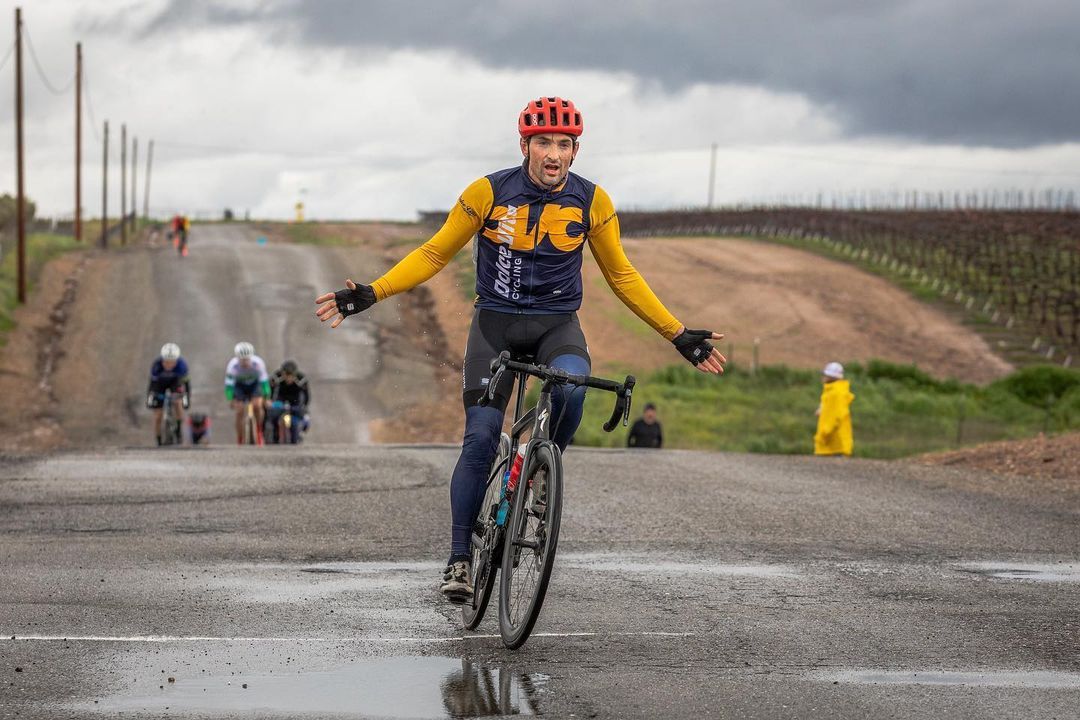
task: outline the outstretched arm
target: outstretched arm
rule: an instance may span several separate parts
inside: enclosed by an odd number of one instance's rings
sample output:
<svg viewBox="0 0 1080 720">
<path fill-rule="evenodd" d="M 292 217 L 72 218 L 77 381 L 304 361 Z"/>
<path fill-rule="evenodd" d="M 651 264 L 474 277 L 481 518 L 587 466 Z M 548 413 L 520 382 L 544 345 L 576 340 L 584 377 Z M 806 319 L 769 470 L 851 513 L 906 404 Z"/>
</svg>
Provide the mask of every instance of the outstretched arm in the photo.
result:
<svg viewBox="0 0 1080 720">
<path fill-rule="evenodd" d="M 719 374 L 723 372 L 723 364 L 727 360 L 707 341 L 722 339 L 723 335 L 709 331 L 687 330 L 665 307 L 627 257 L 621 244 L 618 220 L 613 204 L 606 191 L 597 185 L 590 212 L 589 246 L 600 269 L 610 287 L 627 307 L 664 337 L 673 342 L 680 353 L 702 371 Z"/>
<path fill-rule="evenodd" d="M 451 210 L 442 228 L 429 240 L 404 258 L 370 286 L 358 285 L 351 279 L 346 279 L 346 290 L 336 292 L 328 292 L 315 299 L 320 306 L 315 313 L 322 322 L 334 318 L 331 327 L 336 327 L 349 315 L 365 310 L 372 304 L 413 288 L 427 281 L 446 266 L 453 257 L 479 230 L 492 205 L 493 195 L 490 180 L 482 177 L 468 187 Z"/>
</svg>

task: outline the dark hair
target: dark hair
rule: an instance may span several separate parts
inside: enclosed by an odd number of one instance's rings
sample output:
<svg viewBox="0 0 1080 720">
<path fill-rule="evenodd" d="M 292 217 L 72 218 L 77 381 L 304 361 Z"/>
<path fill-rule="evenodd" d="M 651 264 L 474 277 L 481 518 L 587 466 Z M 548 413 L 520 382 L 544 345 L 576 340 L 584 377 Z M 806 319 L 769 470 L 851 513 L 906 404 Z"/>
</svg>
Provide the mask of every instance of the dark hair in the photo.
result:
<svg viewBox="0 0 1080 720">
<path fill-rule="evenodd" d="M 643 412 L 651 410 L 655 411 L 656 409 L 656 405 L 650 402 L 644 405 Z"/>
<path fill-rule="evenodd" d="M 282 372 L 295 375 L 298 371 L 298 366 L 296 362 L 291 360 L 287 360 L 282 363 L 281 368 Z"/>
</svg>

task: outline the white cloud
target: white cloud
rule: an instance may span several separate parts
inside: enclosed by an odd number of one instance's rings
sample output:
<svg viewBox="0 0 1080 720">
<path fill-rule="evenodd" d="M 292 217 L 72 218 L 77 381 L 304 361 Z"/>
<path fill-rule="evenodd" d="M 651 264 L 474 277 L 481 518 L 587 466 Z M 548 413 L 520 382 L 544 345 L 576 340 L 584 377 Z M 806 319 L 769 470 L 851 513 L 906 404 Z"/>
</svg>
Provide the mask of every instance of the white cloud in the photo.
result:
<svg viewBox="0 0 1080 720">
<path fill-rule="evenodd" d="M 392 51 L 365 54 L 277 43 L 256 25 L 184 27 L 150 41 L 133 42 L 119 29 L 90 36 L 84 50 L 96 119 L 111 119 L 111 213 L 119 208 L 119 122 L 140 138 L 140 159 L 145 162 L 147 138 L 156 139 L 151 206 L 163 215 L 181 209 L 194 214 L 217 215 L 227 207 L 259 217 L 289 218 L 302 189 L 310 218 L 412 218 L 417 209 L 448 208 L 463 187 L 478 176 L 518 162 L 515 116 L 526 100 L 555 92 L 574 99 L 584 111 L 586 129 L 576 170 L 607 187 L 621 207 L 663 207 L 704 204 L 707 194 L 709 144 L 720 143 L 717 203 L 818 192 L 891 189 L 958 190 L 986 187 L 1077 186 L 1073 168 L 1080 166 L 1080 145 L 1010 151 L 897 144 L 888 140 L 845 142 L 835 113 L 799 95 L 743 86 L 698 84 L 673 93 L 624 73 L 494 70 L 450 52 Z M 45 215 L 70 215 L 72 202 L 73 98 L 48 96 L 26 60 L 28 191 Z M 50 12 L 35 2 L 24 13 L 46 72 L 58 83 L 70 76 L 76 34 L 66 20 L 74 3 L 50 2 Z M 88 126 L 84 131 L 84 206 L 89 214 L 99 214 L 101 149 Z M 13 158 L 6 143 L 0 169 L 0 192 L 14 188 Z M 0 78 L 0 95 L 12 96 L 10 63 Z M 11 115 L 0 118 L 0 135 L 13 136 Z M 138 193 L 141 198 L 146 165 L 140 163 Z M 1046 175 L 1009 174 L 1035 169 Z"/>
</svg>

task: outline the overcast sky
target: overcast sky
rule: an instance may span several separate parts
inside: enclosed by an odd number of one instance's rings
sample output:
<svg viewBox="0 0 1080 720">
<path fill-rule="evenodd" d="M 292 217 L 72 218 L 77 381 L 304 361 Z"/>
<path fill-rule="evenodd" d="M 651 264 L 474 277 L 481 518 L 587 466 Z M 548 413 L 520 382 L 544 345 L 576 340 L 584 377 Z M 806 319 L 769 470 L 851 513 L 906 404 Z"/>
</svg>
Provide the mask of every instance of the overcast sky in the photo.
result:
<svg viewBox="0 0 1080 720">
<path fill-rule="evenodd" d="M 111 120 L 111 207 L 119 207 L 119 123 L 140 140 L 139 197 L 145 174 L 146 140 L 156 140 L 150 204 L 157 213 L 219 214 L 225 206 L 260 217 L 288 217 L 299 198 L 315 218 L 412 218 L 417 209 L 447 208 L 470 180 L 518 162 L 516 115 L 529 99 L 555 93 L 573 99 L 584 114 L 585 132 L 575 170 L 606 187 L 621 208 L 702 205 L 707 201 L 711 143 L 719 143 L 716 203 L 863 191 L 1080 188 L 1080 4 L 1074 1 L 920 0 L 759 0 L 755 2 L 628 0 L 613 4 L 577 0 L 454 2 L 331 0 L 156 0 L 124 1 L 24 0 L 23 17 L 44 74 L 62 92 L 73 74 L 74 42 L 83 41 L 90 103 L 84 116 L 84 206 L 90 215 L 100 214 L 101 120 Z M 73 92 L 54 94 L 42 83 L 28 48 L 25 52 L 28 192 L 47 215 L 72 213 Z M 13 59 L 0 70 L 0 132 L 13 139 Z M 0 144 L 0 193 L 14 190 L 14 143 Z M 0 19 L 0 61 L 13 40 L 13 2 Z"/>
</svg>

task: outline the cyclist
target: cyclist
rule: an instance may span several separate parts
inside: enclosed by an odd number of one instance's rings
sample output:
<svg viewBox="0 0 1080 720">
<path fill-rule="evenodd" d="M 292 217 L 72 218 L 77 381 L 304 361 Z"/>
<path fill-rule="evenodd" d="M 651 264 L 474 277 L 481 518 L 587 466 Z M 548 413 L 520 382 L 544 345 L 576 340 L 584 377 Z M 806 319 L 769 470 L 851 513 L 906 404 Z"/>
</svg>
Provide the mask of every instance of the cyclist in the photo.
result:
<svg viewBox="0 0 1080 720">
<path fill-rule="evenodd" d="M 190 225 L 190 221 L 183 215 L 178 213 L 172 218 L 171 225 L 174 241 L 174 245 L 181 256 L 187 256 L 187 236 Z"/>
<path fill-rule="evenodd" d="M 262 428 L 264 420 L 263 398 L 270 396 L 269 378 L 264 361 L 255 354 L 253 346 L 250 342 L 242 341 L 234 346 L 234 356 L 227 365 L 225 381 L 225 397 L 235 411 L 237 439 L 238 444 L 243 444 L 243 437 L 245 406 L 250 401 L 254 410 L 259 444 L 262 444 Z"/>
<path fill-rule="evenodd" d="M 188 408 L 190 403 L 190 382 L 188 366 L 181 354 L 179 346 L 172 342 L 167 342 L 162 347 L 159 355 L 154 361 L 150 370 L 146 406 L 154 411 L 154 429 L 157 445 L 163 445 L 162 430 L 165 393 L 171 391 L 177 433 L 179 436 L 183 418 L 183 410 Z"/>
<path fill-rule="evenodd" d="M 306 432 L 309 422 L 307 410 L 311 398 L 308 378 L 299 370 L 296 361 L 286 360 L 270 379 L 270 405 L 267 413 L 274 443 L 281 443 L 285 440 L 279 437 L 278 423 L 286 408 L 291 410 L 293 420 L 290 430 L 292 436 L 290 440 L 294 443 L 300 442 L 302 432 Z"/>
<path fill-rule="evenodd" d="M 708 330 L 688 330 L 667 310 L 627 258 L 621 245 L 618 221 L 610 196 L 600 186 L 568 171 L 578 151 L 583 119 L 573 103 L 558 97 L 542 97 L 529 103 L 517 118 L 523 164 L 479 178 L 465 189 L 439 232 L 368 286 L 346 279 L 346 288 L 318 296 L 316 316 L 333 327 L 376 302 L 418 286 L 442 269 L 473 237 L 477 297 L 463 365 L 463 395 L 465 426 L 462 450 L 451 479 L 452 543 L 440 590 L 452 602 L 466 602 L 472 597 L 470 535 L 484 495 L 486 477 L 495 454 L 514 378 L 507 372 L 490 406 L 478 406 L 489 378 L 489 363 L 503 350 L 532 355 L 537 362 L 578 374 L 590 373 L 590 357 L 576 313 L 582 300 L 581 262 L 586 241 L 610 288 L 632 311 L 674 345 L 684 357 L 705 373 L 722 373 L 725 360 L 709 341 L 723 337 Z M 553 441 L 564 450 L 581 420 L 585 390 L 560 387 L 553 395 Z"/>
</svg>

